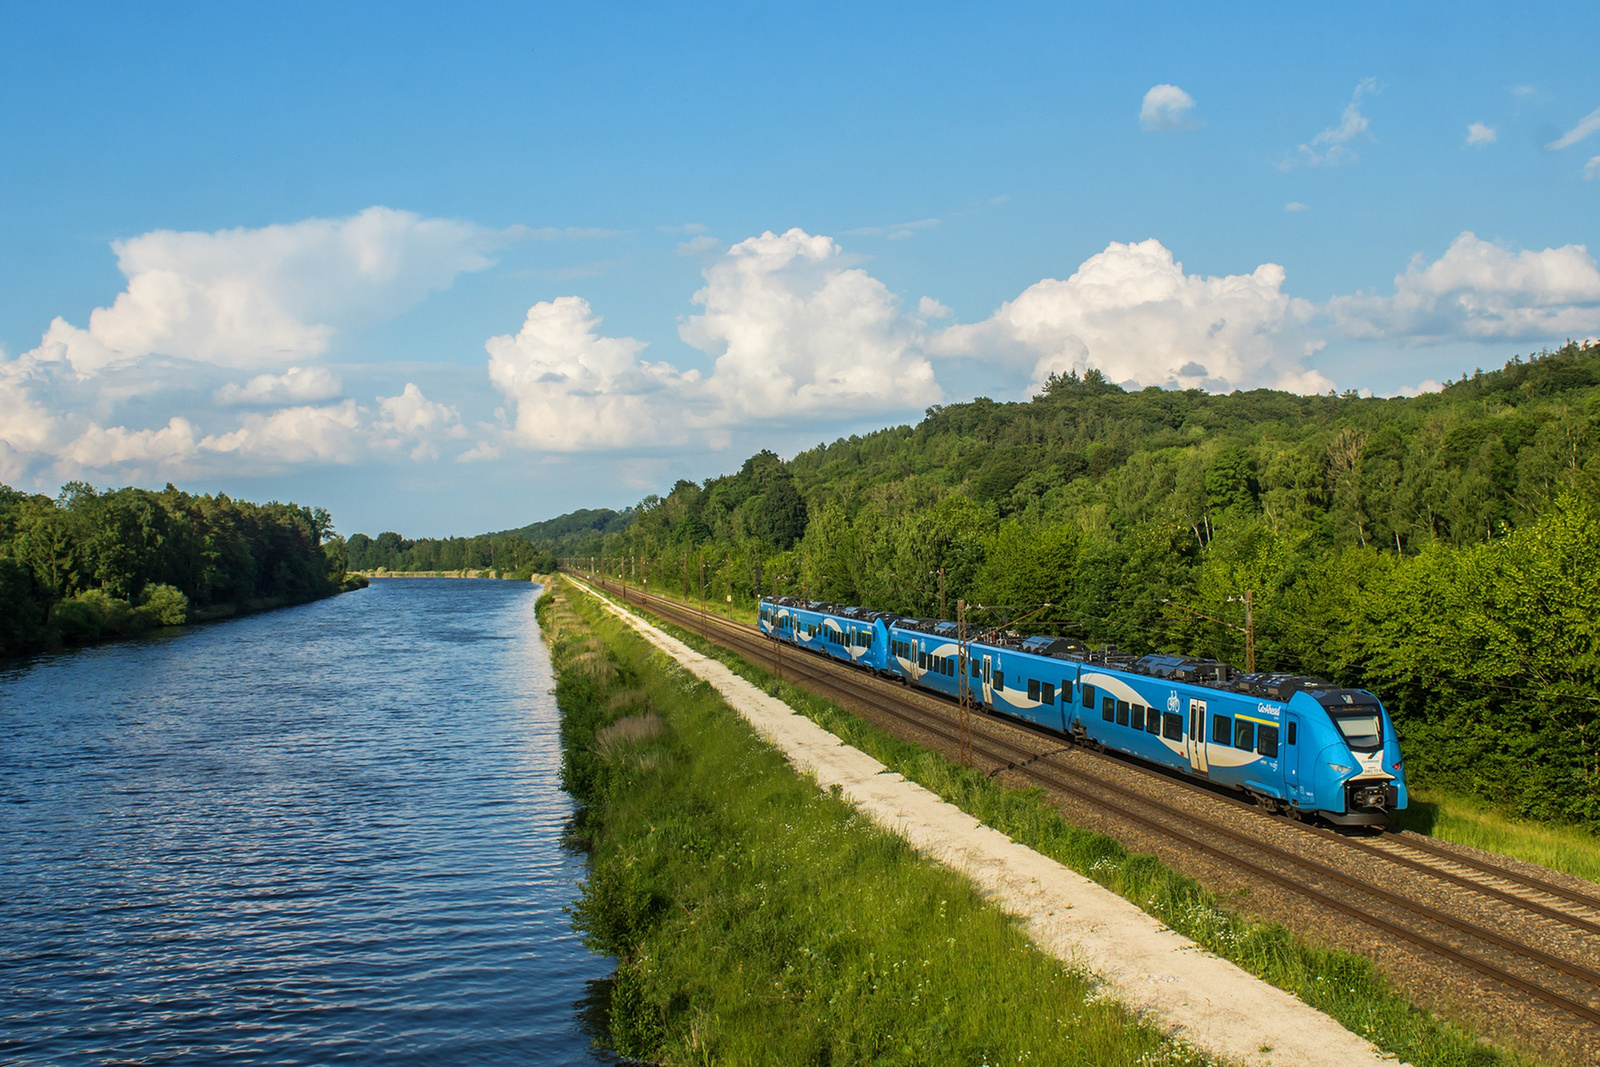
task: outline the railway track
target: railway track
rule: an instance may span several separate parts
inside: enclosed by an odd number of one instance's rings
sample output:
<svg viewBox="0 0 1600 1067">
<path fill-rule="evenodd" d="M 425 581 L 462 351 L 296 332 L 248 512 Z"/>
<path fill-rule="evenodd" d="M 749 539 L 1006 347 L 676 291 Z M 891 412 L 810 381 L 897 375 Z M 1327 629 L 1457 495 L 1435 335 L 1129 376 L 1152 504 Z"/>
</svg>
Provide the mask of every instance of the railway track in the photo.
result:
<svg viewBox="0 0 1600 1067">
<path fill-rule="evenodd" d="M 1369 882 L 1333 864 L 1212 821 L 1197 820 L 1193 811 L 1068 764 L 1056 753 L 1025 744 L 987 727 L 992 721 L 1060 749 L 1062 737 L 1007 720 L 992 720 L 980 711 L 970 719 L 966 739 L 974 756 L 1142 829 L 1413 946 L 1592 1026 L 1600 1025 L 1600 972 L 1582 962 Z M 1074 746 L 1073 755 L 1089 755 L 1241 811 L 1279 830 L 1289 827 L 1325 848 L 1357 854 L 1369 862 L 1386 863 L 1585 935 L 1600 934 L 1600 899 L 1490 862 L 1463 856 L 1415 834 L 1388 835 L 1376 842 L 1271 815 L 1252 804 L 1206 786 L 1114 757 Z M 752 627 L 610 582 L 574 575 L 766 667 L 780 664 L 780 672 L 820 695 L 871 708 L 875 713 L 932 736 L 959 750 L 963 743 L 953 703 L 921 690 L 910 691 L 834 660 L 775 643 Z"/>
</svg>

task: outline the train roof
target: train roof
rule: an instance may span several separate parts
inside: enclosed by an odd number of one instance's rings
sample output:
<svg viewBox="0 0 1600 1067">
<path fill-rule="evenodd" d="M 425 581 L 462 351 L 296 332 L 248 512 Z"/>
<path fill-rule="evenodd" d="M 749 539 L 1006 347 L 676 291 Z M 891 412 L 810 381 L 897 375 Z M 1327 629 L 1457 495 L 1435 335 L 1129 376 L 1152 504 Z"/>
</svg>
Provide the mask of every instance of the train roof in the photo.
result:
<svg viewBox="0 0 1600 1067">
<path fill-rule="evenodd" d="M 791 597 L 766 597 L 762 600 L 783 606 L 839 616 L 867 622 L 874 622 L 881 619 L 893 621 L 899 617 L 892 613 L 866 609 L 855 606 L 845 606 L 824 602 Z"/>
<path fill-rule="evenodd" d="M 1095 650 L 1072 638 L 1023 635 L 1014 631 L 1001 629 L 970 633 L 970 642 L 991 647 L 1008 648 L 1033 655 L 1092 665 L 1285 702 L 1302 690 L 1329 708 L 1376 699 L 1367 691 L 1342 688 L 1324 679 L 1280 672 L 1246 673 L 1223 661 L 1172 654 L 1155 654 L 1137 657 L 1110 646 Z M 959 637 L 957 624 L 947 620 L 911 618 L 890 613 L 788 597 L 764 598 L 777 604 L 866 621 L 884 620 L 889 626 L 955 640 Z"/>
</svg>

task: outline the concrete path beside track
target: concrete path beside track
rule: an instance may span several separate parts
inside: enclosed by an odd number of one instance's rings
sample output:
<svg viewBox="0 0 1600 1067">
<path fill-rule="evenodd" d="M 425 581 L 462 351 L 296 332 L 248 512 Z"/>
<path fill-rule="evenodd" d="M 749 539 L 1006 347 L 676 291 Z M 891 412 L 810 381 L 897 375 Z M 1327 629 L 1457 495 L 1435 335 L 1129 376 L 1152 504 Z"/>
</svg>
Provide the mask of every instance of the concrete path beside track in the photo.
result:
<svg viewBox="0 0 1600 1067">
<path fill-rule="evenodd" d="M 1232 1060 L 1253 1065 L 1336 1067 L 1397 1062 L 1326 1015 L 1196 945 L 1119 896 L 1057 862 L 1015 842 L 843 741 L 717 662 L 697 652 L 602 595 L 589 590 L 603 605 L 695 676 L 709 683 L 802 773 L 812 774 L 823 789 L 837 784 L 863 814 L 900 835 L 923 854 L 967 876 L 1005 911 L 1019 918 L 1028 937 L 1045 952 L 1100 977 L 1116 1000 L 1154 1019 L 1172 1036 Z"/>
</svg>

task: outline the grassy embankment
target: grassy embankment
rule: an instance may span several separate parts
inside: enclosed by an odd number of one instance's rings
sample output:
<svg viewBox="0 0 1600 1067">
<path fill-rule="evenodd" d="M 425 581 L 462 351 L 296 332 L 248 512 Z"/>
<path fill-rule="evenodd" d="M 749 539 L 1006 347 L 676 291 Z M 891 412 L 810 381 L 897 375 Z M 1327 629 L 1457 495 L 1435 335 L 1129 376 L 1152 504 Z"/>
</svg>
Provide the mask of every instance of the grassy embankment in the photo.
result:
<svg viewBox="0 0 1600 1067">
<path fill-rule="evenodd" d="M 1172 870 L 1153 856 L 1133 854 L 1113 838 L 1070 825 L 1039 789 L 1013 789 L 918 745 L 896 739 L 848 711 L 778 679 L 769 672 L 678 627 L 653 618 L 655 624 L 772 692 L 837 736 L 1018 841 L 1099 882 L 1198 943 L 1298 997 L 1417 1067 L 1484 1067 L 1535 1062 L 1507 1049 L 1480 1044 L 1471 1030 L 1416 1007 L 1392 987 L 1371 961 L 1355 954 L 1306 944 L 1281 925 L 1255 922 L 1241 916 L 1198 883 Z"/>
<path fill-rule="evenodd" d="M 1410 808 L 1403 812 L 1399 823 L 1408 830 L 1538 864 L 1582 878 L 1600 882 L 1600 839 L 1582 828 L 1510 818 L 1480 802 L 1424 786 L 1412 789 Z"/>
<path fill-rule="evenodd" d="M 1012 922 L 956 874 L 921 858 L 903 840 L 864 821 L 846 801 L 800 776 L 707 686 L 670 662 L 618 621 L 561 582 L 538 606 L 558 672 L 557 695 L 563 713 L 564 785 L 584 806 L 573 832 L 591 852 L 592 866 L 573 919 L 593 949 L 618 957 L 609 1010 L 611 1040 L 626 1055 L 664 1062 L 1158 1064 L 1204 1063 L 1207 1059 L 1097 996 L 1094 981 L 1033 949 Z"/>
</svg>

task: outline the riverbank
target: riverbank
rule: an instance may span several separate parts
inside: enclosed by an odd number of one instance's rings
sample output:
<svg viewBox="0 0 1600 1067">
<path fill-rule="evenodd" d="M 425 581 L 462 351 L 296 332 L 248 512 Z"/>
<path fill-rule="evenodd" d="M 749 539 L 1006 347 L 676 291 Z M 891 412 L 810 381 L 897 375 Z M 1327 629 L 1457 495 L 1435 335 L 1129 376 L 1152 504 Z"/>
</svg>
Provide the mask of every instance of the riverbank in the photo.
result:
<svg viewBox="0 0 1600 1067">
<path fill-rule="evenodd" d="M 190 611 L 187 622 L 192 623 L 214 622 L 226 619 L 246 616 L 311 602 L 370 587 L 365 576 L 350 574 L 338 588 L 320 596 L 300 598 L 288 598 L 282 597 L 264 598 L 236 603 L 218 604 Z"/>
<path fill-rule="evenodd" d="M 482 569 L 415 571 L 391 571 L 383 568 L 370 571 L 351 572 L 367 579 L 416 578 L 476 578 L 497 579 L 507 576 L 493 569 Z"/>
<path fill-rule="evenodd" d="M 367 578 L 348 574 L 338 587 L 318 595 L 302 597 L 269 597 L 192 608 L 179 590 L 159 585 L 143 604 L 135 605 L 112 597 L 97 589 L 54 605 L 45 629 L 31 644 L 0 654 L 0 662 L 68 649 L 144 637 L 160 631 L 176 631 L 188 626 L 219 622 L 313 602 L 368 587 Z"/>
<path fill-rule="evenodd" d="M 541 625 L 557 668 L 557 699 L 563 713 L 564 785 L 585 806 L 574 832 L 590 851 L 593 864 L 574 918 L 592 946 L 619 959 L 608 1011 L 610 1041 L 625 1055 L 667 1062 L 874 1062 L 1182 1064 L 1211 1061 L 1103 996 L 1093 978 L 1037 951 L 1010 919 L 958 875 L 920 856 L 901 837 L 871 825 L 838 791 L 826 792 L 794 771 L 713 689 L 673 664 L 624 624 L 561 583 L 540 602 Z"/>
</svg>

